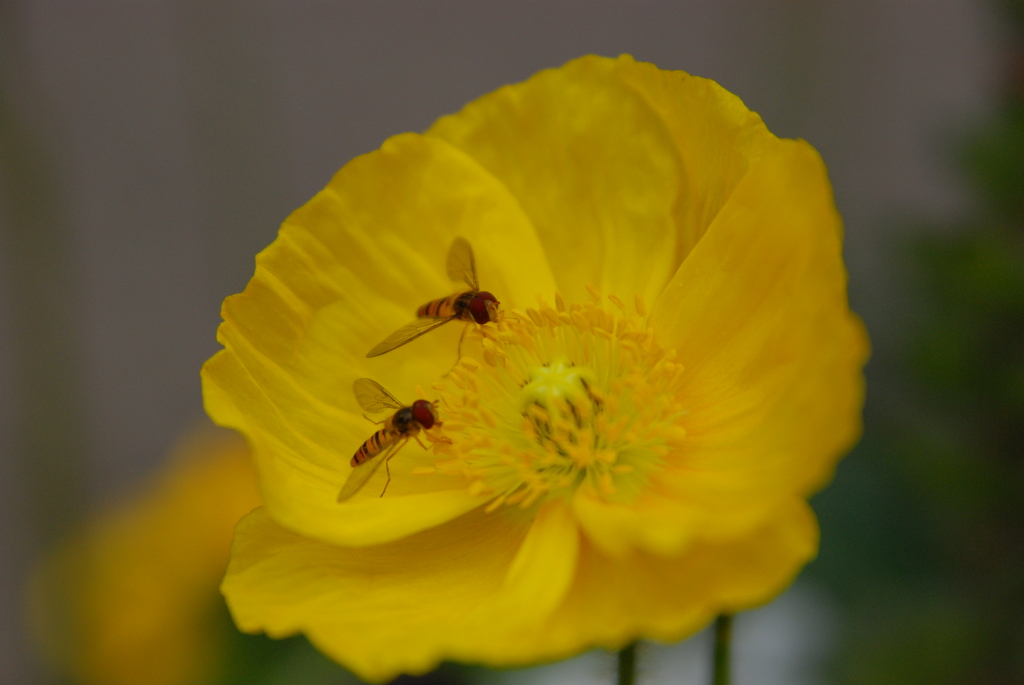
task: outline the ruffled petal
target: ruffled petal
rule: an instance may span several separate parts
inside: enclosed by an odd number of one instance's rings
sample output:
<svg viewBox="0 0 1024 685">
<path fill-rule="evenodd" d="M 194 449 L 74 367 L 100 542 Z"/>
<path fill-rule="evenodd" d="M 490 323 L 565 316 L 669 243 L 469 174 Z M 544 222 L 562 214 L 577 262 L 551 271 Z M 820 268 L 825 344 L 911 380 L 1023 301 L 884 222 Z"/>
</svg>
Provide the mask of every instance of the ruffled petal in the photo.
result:
<svg viewBox="0 0 1024 685">
<path fill-rule="evenodd" d="M 476 506 L 480 501 L 437 476 L 410 476 L 411 469 L 433 461 L 412 443 L 391 461 L 393 481 L 385 498 L 376 496 L 383 489 L 383 469 L 364 489 L 367 496 L 339 505 L 335 498 L 348 473 L 350 456 L 377 428 L 363 418 L 350 389 L 355 377 L 372 377 L 405 402 L 416 398 L 416 385 L 439 377 L 453 365 L 462 323 L 452 323 L 383 358 L 366 359 L 366 351 L 389 333 L 410 321 L 419 305 L 457 290 L 444 273 L 446 252 L 456 234 L 468 238 L 475 249 L 481 286 L 495 293 L 507 307 L 532 303 L 538 292 L 550 297 L 555 285 L 530 222 L 504 187 L 463 153 L 441 140 L 409 134 L 390 139 L 379 151 L 361 157 L 344 167 L 324 190 L 285 222 L 277 240 L 257 257 L 256 274 L 243 293 L 225 300 L 218 340 L 226 347 L 203 367 L 204 395 L 208 413 L 219 423 L 243 431 L 253 446 L 268 510 L 280 524 L 321 540 L 360 545 L 395 539 L 454 517 Z"/>
<path fill-rule="evenodd" d="M 222 588 L 238 627 L 248 632 L 264 631 L 276 638 L 303 631 L 316 646 L 370 682 L 383 682 L 401 673 L 424 673 L 446 658 L 493 663 L 512 663 L 530 658 L 519 646 L 535 642 L 537 631 L 563 599 L 574 574 L 578 533 L 565 506 L 553 503 L 534 513 L 510 508 L 487 514 L 479 510 L 399 541 L 368 548 L 338 548 L 299 536 L 275 524 L 262 508 L 239 522 L 230 566 Z"/>
<path fill-rule="evenodd" d="M 505 87 L 475 101 L 456 114 L 440 119 L 426 134 L 446 140 L 478 161 L 515 196 L 537 231 L 562 293 L 573 301 L 587 299 L 586 283 L 630 297 L 639 292 L 650 302 L 672 275 L 677 263 L 676 213 L 687 182 L 668 130 L 643 97 L 620 79 L 612 76 L 615 60 L 590 57 L 573 61 L 559 69 L 540 72 L 524 83 Z"/>
<path fill-rule="evenodd" d="M 594 646 L 615 650 L 640 637 L 669 642 L 691 635 L 708 623 L 715 615 L 749 609 L 773 599 L 789 585 L 802 567 L 816 555 L 819 535 L 816 520 L 807 503 L 795 497 L 776 510 L 763 525 L 736 539 L 696 544 L 679 556 L 662 557 L 640 552 L 626 559 L 612 559 L 587 542 L 582 543 L 573 587 L 536 641 L 537 660 L 563 657 Z"/>
<path fill-rule="evenodd" d="M 563 294 L 575 301 L 587 299 L 586 284 L 630 299 L 637 294 L 652 303 L 700 237 L 755 157 L 774 139 L 758 116 L 714 82 L 679 72 L 663 71 L 625 55 L 616 60 L 589 55 L 478 99 L 458 113 L 439 120 L 426 134 L 441 137 L 467 152 L 510 189 L 536 227 Z"/>
<path fill-rule="evenodd" d="M 693 76 L 680 71 L 661 70 L 649 63 L 637 62 L 626 54 L 611 63 L 614 74 L 641 95 L 651 109 L 656 113 L 675 145 L 686 182 L 685 192 L 681 194 L 676 208 L 677 244 L 677 264 L 682 262 L 706 230 L 749 168 L 777 139 L 767 129 L 760 117 L 748 109 L 740 99 L 711 80 Z"/>
<path fill-rule="evenodd" d="M 864 386 L 861 370 L 869 349 L 862 323 L 847 309 L 846 273 L 841 260 L 841 222 L 833 202 L 824 166 L 816 152 L 803 141 L 780 141 L 754 164 L 680 268 L 652 311 L 649 321 L 661 343 L 677 351 L 677 360 L 684 366 L 685 440 L 650 487 L 651 516 L 656 514 L 657 502 L 666 497 L 690 511 L 676 519 L 705 536 L 733 535 L 756 524 L 790 495 L 811 493 L 829 478 L 837 460 L 859 435 Z M 690 536 L 686 529 L 678 529 L 680 541 Z"/>
</svg>

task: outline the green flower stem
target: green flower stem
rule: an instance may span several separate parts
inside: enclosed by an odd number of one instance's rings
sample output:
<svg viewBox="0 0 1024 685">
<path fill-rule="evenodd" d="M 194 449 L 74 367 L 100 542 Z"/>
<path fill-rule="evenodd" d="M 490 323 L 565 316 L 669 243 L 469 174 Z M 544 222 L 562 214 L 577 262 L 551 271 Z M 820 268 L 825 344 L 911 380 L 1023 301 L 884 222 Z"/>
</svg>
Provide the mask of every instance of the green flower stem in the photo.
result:
<svg viewBox="0 0 1024 685">
<path fill-rule="evenodd" d="M 635 679 L 637 643 L 632 643 L 619 651 L 618 656 L 618 685 L 634 685 Z"/>
<path fill-rule="evenodd" d="M 715 623 L 715 639 L 713 673 L 712 685 L 730 685 L 730 654 L 733 616 L 723 614 L 718 617 Z"/>
</svg>

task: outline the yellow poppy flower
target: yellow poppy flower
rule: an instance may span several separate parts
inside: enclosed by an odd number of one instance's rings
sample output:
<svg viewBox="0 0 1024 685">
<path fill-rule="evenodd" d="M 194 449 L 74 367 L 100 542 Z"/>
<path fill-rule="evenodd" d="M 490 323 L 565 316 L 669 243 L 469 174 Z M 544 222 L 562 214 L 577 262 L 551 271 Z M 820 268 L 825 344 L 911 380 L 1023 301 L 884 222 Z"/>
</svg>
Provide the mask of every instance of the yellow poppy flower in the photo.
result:
<svg viewBox="0 0 1024 685">
<path fill-rule="evenodd" d="M 244 292 L 225 301 L 219 339 L 225 348 L 208 362 L 203 373 L 206 408 L 215 421 L 245 432 L 253 446 L 266 505 L 240 522 L 223 590 L 239 628 L 281 636 L 302 631 L 322 650 L 371 682 L 428 670 L 444 658 L 504 666 L 561 658 L 593 646 L 615 649 L 639 637 L 673 641 L 697 631 L 718 612 L 749 608 L 776 596 L 816 552 L 818 529 L 805 497 L 828 481 L 837 460 L 859 435 L 867 338 L 847 306 L 840 223 L 822 160 L 807 142 L 777 139 L 738 99 L 710 81 L 623 58 L 585 57 L 479 99 L 420 134 L 402 134 L 345 166 L 321 193 L 286 220 L 276 241 L 257 258 L 256 274 Z M 390 461 L 390 485 L 382 468 L 353 499 L 337 502 L 353 453 L 372 432 L 349 389 L 357 377 L 372 377 L 402 400 L 437 399 L 443 426 L 430 452 L 411 442 Z M 418 305 L 455 290 L 445 273 L 446 250 L 461 235 L 475 248 L 480 286 L 500 299 L 505 318 L 468 332 L 454 369 L 463 323 L 448 324 L 382 357 L 366 359 L 369 348 L 409 320 Z"/>
<path fill-rule="evenodd" d="M 221 665 L 216 641 L 219 631 L 217 586 L 227 566 L 233 529 L 240 518 L 260 504 L 248 448 L 238 436 L 209 428 L 187 438 L 151 487 L 133 499 L 92 519 L 83 532 L 55 550 L 37 572 L 33 585 L 33 615 L 41 645 L 76 682 L 88 685 L 178 685 L 207 682 Z"/>
</svg>

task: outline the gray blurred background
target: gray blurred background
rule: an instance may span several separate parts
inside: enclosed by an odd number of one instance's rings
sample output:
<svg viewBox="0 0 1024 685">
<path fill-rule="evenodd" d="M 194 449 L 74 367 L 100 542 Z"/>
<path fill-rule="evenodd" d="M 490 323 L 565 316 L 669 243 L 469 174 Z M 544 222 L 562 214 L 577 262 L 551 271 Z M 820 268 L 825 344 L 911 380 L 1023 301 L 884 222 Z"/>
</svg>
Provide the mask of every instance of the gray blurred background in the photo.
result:
<svg viewBox="0 0 1024 685">
<path fill-rule="evenodd" d="M 994 7 L 977 0 L 694 0 L 674 2 L 241 2 L 113 2 L 41 0 L 0 4 L 0 683 L 18 685 L 41 679 L 21 623 L 24 582 L 33 557 L 94 507 L 134 487 L 161 461 L 182 432 L 202 417 L 198 369 L 215 350 L 220 300 L 245 287 L 256 253 L 271 241 L 282 218 L 317 192 L 341 165 L 398 132 L 420 130 L 479 95 L 586 53 L 632 56 L 713 79 L 742 98 L 780 136 L 806 138 L 827 162 L 846 229 L 853 304 L 866 318 L 877 349 L 898 336 L 906 307 L 899 273 L 887 262 L 886 250 L 901 216 L 942 217 L 964 212 L 972 200 L 943 154 L 951 135 L 988 112 L 1003 71 L 1003 37 Z"/>
</svg>

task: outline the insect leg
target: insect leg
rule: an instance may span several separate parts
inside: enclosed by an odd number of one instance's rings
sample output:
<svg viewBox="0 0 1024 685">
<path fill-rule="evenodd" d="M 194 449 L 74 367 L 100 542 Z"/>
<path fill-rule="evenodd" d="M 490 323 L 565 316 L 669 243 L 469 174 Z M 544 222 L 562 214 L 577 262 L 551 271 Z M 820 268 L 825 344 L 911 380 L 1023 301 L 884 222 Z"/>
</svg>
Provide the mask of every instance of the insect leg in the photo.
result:
<svg viewBox="0 0 1024 685">
<path fill-rule="evenodd" d="M 385 424 L 387 420 L 375 421 L 368 416 L 364 413 L 363 416 L 370 422 L 376 425 Z"/>
<path fill-rule="evenodd" d="M 457 366 L 462 357 L 461 352 L 461 346 L 463 343 L 466 333 L 469 328 L 469 324 L 466 324 L 464 327 L 459 339 L 457 347 L 457 354 L 455 362 L 449 371 L 443 374 L 442 378 L 446 378 Z"/>
<path fill-rule="evenodd" d="M 459 341 L 457 348 L 457 354 L 456 365 L 461 358 L 461 346 L 464 340 L 466 333 L 469 328 L 469 324 L 466 324 L 463 328 Z"/>
<path fill-rule="evenodd" d="M 385 485 L 381 493 L 380 497 L 383 497 L 391 481 L 391 477 L 389 467 L 389 462 L 392 456 L 400 450 L 408 440 L 408 435 L 399 442 L 395 443 L 396 446 L 392 448 L 390 452 L 386 456 L 384 461 L 387 477 Z"/>
</svg>

